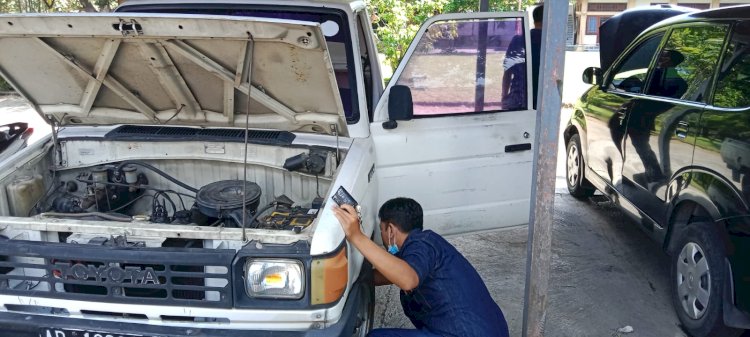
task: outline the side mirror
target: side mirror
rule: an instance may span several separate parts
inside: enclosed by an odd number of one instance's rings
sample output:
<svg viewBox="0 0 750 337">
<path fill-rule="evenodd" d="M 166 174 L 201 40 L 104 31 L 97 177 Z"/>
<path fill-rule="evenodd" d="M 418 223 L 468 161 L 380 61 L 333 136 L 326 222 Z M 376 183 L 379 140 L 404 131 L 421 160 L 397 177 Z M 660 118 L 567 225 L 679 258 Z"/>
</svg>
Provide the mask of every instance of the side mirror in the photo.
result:
<svg viewBox="0 0 750 337">
<path fill-rule="evenodd" d="M 388 105 L 389 115 L 389 120 L 383 123 L 383 129 L 393 129 L 397 127 L 397 121 L 402 120 L 411 120 L 413 117 L 413 104 L 411 92 L 409 86 L 399 85 L 395 85 L 390 89 Z"/>
<path fill-rule="evenodd" d="M 597 67 L 590 67 L 585 69 L 582 75 L 582 79 L 584 83 L 589 84 L 596 85 L 600 85 L 602 82 L 602 70 Z"/>
</svg>

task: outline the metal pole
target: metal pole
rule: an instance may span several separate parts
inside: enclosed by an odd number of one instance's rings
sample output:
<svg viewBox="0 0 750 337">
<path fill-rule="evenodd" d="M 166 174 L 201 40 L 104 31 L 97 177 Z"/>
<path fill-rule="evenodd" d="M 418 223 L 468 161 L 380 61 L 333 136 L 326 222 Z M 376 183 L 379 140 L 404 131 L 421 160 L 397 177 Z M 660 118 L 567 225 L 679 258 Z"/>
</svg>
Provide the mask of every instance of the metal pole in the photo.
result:
<svg viewBox="0 0 750 337">
<path fill-rule="evenodd" d="M 485 20 L 479 24 L 476 66 L 476 82 L 477 84 L 475 88 L 475 103 L 474 107 L 477 112 L 484 112 L 485 90 L 485 83 L 487 56 L 487 46 L 488 22 Z"/>
<path fill-rule="evenodd" d="M 478 39 L 479 43 L 477 51 L 476 70 L 476 81 L 477 85 L 475 89 L 475 103 L 474 105 L 475 111 L 479 112 L 484 111 L 485 82 L 486 68 L 487 43 L 488 27 L 488 22 L 484 21 L 478 27 L 479 31 L 479 35 Z M 489 10 L 489 0 L 480 0 L 479 9 L 480 12 L 485 12 Z"/>
<path fill-rule="evenodd" d="M 541 40 L 538 103 L 536 133 L 536 156 L 533 163 L 533 170 L 536 174 L 532 182 L 531 201 L 527 256 L 524 315 L 523 316 L 523 337 L 540 337 L 544 335 L 544 327 L 546 316 L 547 298 L 551 252 L 551 235 L 553 215 L 556 162 L 560 117 L 562 82 L 564 67 L 565 45 L 565 36 L 568 8 L 568 0 L 546 0 L 545 4 Z"/>
<path fill-rule="evenodd" d="M 489 11 L 489 0 L 480 0 L 479 9 L 480 12 L 485 12 Z"/>
</svg>

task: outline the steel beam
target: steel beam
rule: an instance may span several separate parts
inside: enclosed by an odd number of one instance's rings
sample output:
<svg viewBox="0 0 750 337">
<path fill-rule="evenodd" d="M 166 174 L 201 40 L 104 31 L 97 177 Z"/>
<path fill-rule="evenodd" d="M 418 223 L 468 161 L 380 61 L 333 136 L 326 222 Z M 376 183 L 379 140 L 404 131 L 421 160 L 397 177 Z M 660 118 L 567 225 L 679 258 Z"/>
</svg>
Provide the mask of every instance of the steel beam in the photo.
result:
<svg viewBox="0 0 750 337">
<path fill-rule="evenodd" d="M 145 115 L 155 122 L 161 122 L 156 116 L 155 111 L 139 98 L 128 90 L 125 86 L 111 76 L 106 74 L 105 74 L 102 83 L 139 112 Z M 52 55 L 58 58 L 81 74 L 89 79 L 89 81 L 96 80 L 96 77 L 92 76 L 91 71 L 86 69 L 81 65 L 75 62 L 63 55 L 56 49 L 39 38 L 34 38 L 38 43 L 46 48 L 50 51 Z"/>
<path fill-rule="evenodd" d="M 235 83 L 236 74 L 230 71 L 183 41 L 174 40 L 167 43 L 165 46 L 174 51 L 179 53 L 193 62 L 226 82 Z M 250 82 L 246 82 L 237 87 L 238 90 L 248 95 L 277 114 L 292 122 L 296 123 L 296 112 L 277 100 L 250 84 Z"/>
<path fill-rule="evenodd" d="M 119 39 L 111 39 L 106 41 L 102 49 L 99 57 L 94 67 L 94 74 L 95 78 L 90 79 L 85 90 L 80 104 L 81 110 L 84 114 L 88 115 L 101 87 L 102 83 L 107 75 L 111 64 L 118 50 L 121 40 Z"/>
<path fill-rule="evenodd" d="M 199 113 L 203 113 L 202 108 L 185 80 L 182 76 L 163 45 L 158 42 L 154 43 L 141 42 L 136 44 L 144 58 L 149 64 L 152 71 L 158 78 L 160 83 L 175 105 L 176 111 L 183 111 L 189 116 L 194 117 Z"/>
</svg>

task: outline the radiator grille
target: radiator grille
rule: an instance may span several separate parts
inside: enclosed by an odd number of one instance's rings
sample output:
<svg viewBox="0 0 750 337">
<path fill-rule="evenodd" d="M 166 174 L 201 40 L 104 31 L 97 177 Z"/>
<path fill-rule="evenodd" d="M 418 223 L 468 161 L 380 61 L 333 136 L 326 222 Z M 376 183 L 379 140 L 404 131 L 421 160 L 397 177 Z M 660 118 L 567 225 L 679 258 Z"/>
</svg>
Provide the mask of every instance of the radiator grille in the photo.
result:
<svg viewBox="0 0 750 337">
<path fill-rule="evenodd" d="M 15 240 L 4 240 L 0 246 L 0 294 L 120 303 L 130 303 L 183 306 L 232 307 L 231 264 L 235 254 L 233 250 L 199 249 L 193 248 L 128 248 L 39 242 Z"/>
</svg>

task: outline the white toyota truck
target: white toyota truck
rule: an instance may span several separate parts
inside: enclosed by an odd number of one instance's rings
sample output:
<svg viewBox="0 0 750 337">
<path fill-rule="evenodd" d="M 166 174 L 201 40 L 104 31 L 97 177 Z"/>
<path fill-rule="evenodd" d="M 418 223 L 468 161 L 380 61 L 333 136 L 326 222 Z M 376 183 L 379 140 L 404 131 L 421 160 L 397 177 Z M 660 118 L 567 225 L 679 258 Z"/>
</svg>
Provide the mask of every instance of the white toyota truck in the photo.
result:
<svg viewBox="0 0 750 337">
<path fill-rule="evenodd" d="M 347 241 L 331 210 L 331 196 L 343 186 L 360 204 L 363 231 L 379 240 L 377 212 L 380 203 L 397 196 L 413 197 L 425 207 L 425 227 L 446 235 L 520 225 L 528 222 L 535 117 L 526 79 L 530 78 L 528 25 L 525 13 L 477 13 L 435 16 L 424 24 L 389 82 L 384 87 L 369 15 L 363 0 L 298 1 L 240 0 L 200 1 L 128 1 L 111 14 L 0 15 L 0 73 L 53 128 L 50 136 L 0 162 L 0 335 L 58 337 L 211 336 L 364 336 L 372 325 L 374 296 L 370 266 Z"/>
</svg>

